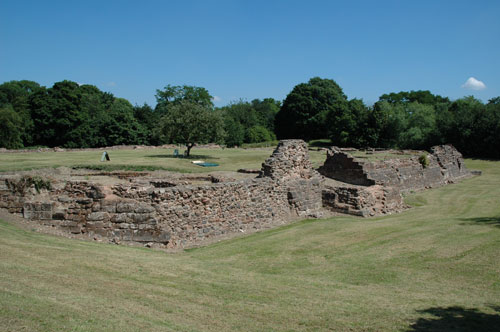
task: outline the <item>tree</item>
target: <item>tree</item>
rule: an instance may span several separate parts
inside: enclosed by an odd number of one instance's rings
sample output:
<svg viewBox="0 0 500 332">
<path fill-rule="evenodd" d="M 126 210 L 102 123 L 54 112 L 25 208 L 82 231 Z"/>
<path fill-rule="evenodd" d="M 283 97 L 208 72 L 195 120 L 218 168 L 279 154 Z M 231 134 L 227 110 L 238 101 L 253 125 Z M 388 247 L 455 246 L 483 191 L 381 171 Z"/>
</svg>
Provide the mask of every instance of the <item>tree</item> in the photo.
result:
<svg viewBox="0 0 500 332">
<path fill-rule="evenodd" d="M 145 143 L 151 145 L 156 145 L 160 143 L 156 140 L 153 134 L 156 127 L 161 118 L 158 112 L 156 112 L 146 103 L 141 106 L 136 105 L 133 107 L 134 117 L 139 123 L 142 127 L 145 135 Z"/>
<path fill-rule="evenodd" d="M 274 123 L 276 115 L 279 111 L 281 106 L 281 102 L 273 99 L 274 98 L 266 98 L 262 100 L 258 99 L 252 100 L 251 104 L 254 111 L 256 115 L 258 124 L 266 128 L 269 132 L 274 132 Z"/>
<path fill-rule="evenodd" d="M 397 144 L 399 148 L 424 149 L 428 148 L 433 145 L 433 135 L 436 131 L 436 114 L 433 106 L 428 104 L 421 104 L 417 102 L 408 103 L 406 110 L 407 118 L 407 124 L 405 129 L 400 131 L 399 139 Z"/>
<path fill-rule="evenodd" d="M 13 110 L 12 106 L 8 105 L 6 106 L 0 107 L 0 147 L 11 149 L 23 148 L 23 143 L 21 138 L 22 130 L 21 131 L 22 122 L 21 117 Z"/>
<path fill-rule="evenodd" d="M 21 120 L 20 129 L 22 141 L 24 146 L 32 145 L 33 141 L 32 139 L 33 131 L 33 123 L 30 112 L 29 101 L 30 96 L 41 88 L 39 84 L 35 82 L 26 80 L 14 81 L 6 82 L 0 85 L 0 107 L 4 106 L 11 105 L 13 110 L 17 113 Z"/>
<path fill-rule="evenodd" d="M 253 127 L 251 127 L 247 132 L 246 142 L 250 143 L 269 142 L 274 140 L 275 138 L 274 134 L 268 131 L 267 128 L 266 128 L 262 126 L 258 125 Z"/>
<path fill-rule="evenodd" d="M 368 114 L 368 109 L 361 99 L 351 99 L 346 106 L 342 108 L 341 112 L 330 112 L 327 117 L 328 131 L 328 137 L 335 145 L 342 146 L 363 147 L 367 146 L 369 140 L 366 137 L 366 126 Z"/>
<path fill-rule="evenodd" d="M 155 109 L 155 111 L 163 115 L 168 112 L 169 107 L 173 106 L 186 101 L 207 108 L 211 109 L 214 107 L 213 98 L 205 88 L 201 87 L 182 85 L 184 86 L 176 86 L 168 85 L 162 90 L 157 90 L 155 95 L 157 102 Z"/>
<path fill-rule="evenodd" d="M 275 127 L 278 138 L 301 138 L 307 140 L 327 137 L 328 132 L 327 117 L 330 117 L 330 123 L 335 124 L 336 120 L 347 108 L 347 99 L 339 85 L 333 80 L 316 77 L 310 79 L 308 83 L 297 84 L 287 96 L 280 110 L 276 116 L 275 123 Z"/>
<path fill-rule="evenodd" d="M 232 147 L 239 146 L 244 143 L 245 137 L 245 129 L 242 124 L 238 122 L 232 117 L 225 115 L 224 118 L 224 127 L 226 134 L 225 139 L 225 143 L 227 147 Z"/>
<path fill-rule="evenodd" d="M 413 90 L 409 92 L 402 91 L 398 93 L 394 93 L 384 94 L 379 97 L 379 101 L 385 101 L 391 104 L 396 104 L 403 103 L 401 104 L 417 102 L 421 104 L 426 104 L 435 106 L 442 103 L 449 103 L 450 101 L 447 97 L 443 97 L 438 95 L 433 95 L 430 91 L 426 90 L 422 90 L 414 91 Z"/>
<path fill-rule="evenodd" d="M 181 101 L 170 107 L 167 113 L 162 117 L 158 129 L 158 133 L 160 140 L 169 143 L 178 143 L 185 144 L 187 148 L 187 156 L 189 156 L 191 150 L 195 144 L 214 142 L 222 142 L 224 138 L 224 125 L 223 120 L 219 113 L 200 104 L 187 101 Z"/>
<path fill-rule="evenodd" d="M 86 120 L 85 114 L 81 112 L 81 106 L 82 92 L 77 83 L 69 81 L 62 81 L 54 84 L 52 88 L 35 92 L 30 100 L 31 105 L 32 116 L 36 130 L 34 134 L 37 144 L 53 146 L 82 147 L 86 138 L 86 134 L 82 132 L 78 132 L 77 128 Z"/>
</svg>

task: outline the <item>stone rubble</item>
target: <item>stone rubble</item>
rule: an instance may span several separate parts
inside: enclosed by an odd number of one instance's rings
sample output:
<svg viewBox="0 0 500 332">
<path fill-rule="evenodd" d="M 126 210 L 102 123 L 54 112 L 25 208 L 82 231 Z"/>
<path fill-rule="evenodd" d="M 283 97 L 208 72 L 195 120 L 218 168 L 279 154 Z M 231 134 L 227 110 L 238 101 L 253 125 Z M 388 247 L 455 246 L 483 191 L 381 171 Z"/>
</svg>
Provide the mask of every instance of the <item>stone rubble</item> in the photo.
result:
<svg viewBox="0 0 500 332">
<path fill-rule="evenodd" d="M 14 175 L 0 175 L 0 207 L 34 221 L 59 228 L 70 234 L 84 234 L 94 239 L 108 238 L 112 243 L 136 242 L 148 247 L 160 245 L 169 248 L 185 248 L 233 234 L 252 232 L 282 224 L 301 218 L 326 216 L 334 212 L 362 216 L 369 216 L 397 212 L 404 208 L 401 191 L 425 188 L 452 182 L 470 175 L 459 152 L 450 146 L 434 147 L 429 157 L 429 164 L 426 168 L 414 157 L 407 159 L 393 159 L 388 161 L 366 162 L 352 157 L 345 151 L 334 148 L 329 150 L 325 164 L 316 171 L 310 163 L 307 144 L 301 140 L 283 140 L 264 163 L 257 177 L 238 180 L 214 176 L 198 177 L 202 184 L 193 184 L 186 180 L 162 178 L 150 179 L 139 178 L 132 181 L 109 185 L 101 185 L 87 181 L 54 181 L 51 189 L 44 189 L 39 193 L 31 190 L 23 194 L 10 189 L 7 184 L 16 180 Z"/>
</svg>

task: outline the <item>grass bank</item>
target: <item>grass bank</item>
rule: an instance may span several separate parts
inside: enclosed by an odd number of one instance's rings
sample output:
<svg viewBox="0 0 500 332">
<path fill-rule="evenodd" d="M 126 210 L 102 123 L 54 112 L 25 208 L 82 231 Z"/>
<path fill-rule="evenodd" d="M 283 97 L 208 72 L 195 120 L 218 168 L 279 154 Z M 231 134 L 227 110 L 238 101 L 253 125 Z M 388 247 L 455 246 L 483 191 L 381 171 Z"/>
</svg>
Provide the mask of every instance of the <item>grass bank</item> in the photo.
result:
<svg viewBox="0 0 500 332">
<path fill-rule="evenodd" d="M 500 325 L 500 162 L 467 160 L 469 167 L 483 170 L 483 175 L 441 188 L 410 195 L 405 199 L 415 207 L 401 214 L 369 219 L 345 217 L 297 222 L 283 227 L 175 254 L 143 249 L 71 240 L 34 233 L 0 221 L 0 331 L 300 331 L 495 331 Z"/>
</svg>

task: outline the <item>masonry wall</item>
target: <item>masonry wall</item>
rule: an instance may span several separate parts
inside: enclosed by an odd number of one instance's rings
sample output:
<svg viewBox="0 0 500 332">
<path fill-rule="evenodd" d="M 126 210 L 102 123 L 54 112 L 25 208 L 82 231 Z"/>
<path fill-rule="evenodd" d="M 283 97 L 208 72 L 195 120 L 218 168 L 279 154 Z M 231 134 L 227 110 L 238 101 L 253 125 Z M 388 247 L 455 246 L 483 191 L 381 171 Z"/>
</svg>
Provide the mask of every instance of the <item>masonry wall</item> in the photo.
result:
<svg viewBox="0 0 500 332">
<path fill-rule="evenodd" d="M 322 198 L 323 206 L 328 209 L 335 212 L 366 217 L 398 212 L 404 209 L 404 204 L 399 189 L 392 187 L 385 187 L 378 185 L 372 186 L 338 186 L 334 187 L 328 186 L 323 189 L 322 194 Z"/>
<path fill-rule="evenodd" d="M 54 185 L 54 189 L 38 194 L 31 190 L 23 195 L 8 190 L 0 187 L 0 206 L 7 208 L 14 213 L 22 213 L 26 219 L 36 219 L 75 234 L 84 234 L 103 236 L 119 241 L 152 242 L 161 243 L 169 247 L 184 247 L 194 245 L 208 239 L 222 236 L 228 234 L 252 231 L 287 222 L 299 217 L 316 216 L 321 215 L 321 178 L 311 167 L 305 142 L 298 140 L 281 141 L 271 157 L 263 165 L 262 177 L 231 182 L 197 186 L 173 186 L 169 184 L 167 188 L 157 188 L 158 183 L 147 186 L 135 184 L 105 187 L 82 181 Z"/>
<path fill-rule="evenodd" d="M 418 156 L 413 156 L 409 158 L 401 158 L 371 162 L 355 158 L 348 154 L 337 150 L 329 151 L 324 165 L 318 171 L 323 175 L 338 180 L 357 185 L 371 185 L 375 184 L 379 185 L 396 187 L 403 191 L 410 190 L 416 190 L 438 186 L 455 181 L 464 177 L 470 176 L 470 172 L 465 167 L 462 156 L 453 146 L 449 145 L 432 147 L 430 154 L 423 151 L 420 153 L 427 155 L 428 161 L 428 166 L 422 165 Z"/>
</svg>

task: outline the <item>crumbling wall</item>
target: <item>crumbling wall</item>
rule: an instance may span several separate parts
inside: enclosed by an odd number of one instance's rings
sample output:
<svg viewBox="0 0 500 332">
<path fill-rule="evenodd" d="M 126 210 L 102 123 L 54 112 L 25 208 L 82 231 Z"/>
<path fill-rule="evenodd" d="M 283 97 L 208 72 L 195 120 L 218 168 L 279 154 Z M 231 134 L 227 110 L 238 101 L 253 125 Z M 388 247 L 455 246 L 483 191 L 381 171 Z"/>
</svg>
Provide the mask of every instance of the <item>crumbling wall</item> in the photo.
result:
<svg viewBox="0 0 500 332">
<path fill-rule="evenodd" d="M 227 182 L 212 177 L 203 185 L 187 185 L 183 182 L 161 179 L 138 181 L 110 186 L 105 186 L 85 181 L 54 181 L 53 187 L 46 186 L 40 190 L 32 185 L 44 181 L 28 181 L 9 175 L 0 177 L 0 207 L 38 222 L 55 226 L 70 233 L 106 237 L 114 241 L 152 242 L 175 248 L 196 245 L 208 239 L 220 237 L 224 235 L 257 230 L 288 222 L 296 218 L 321 216 L 325 210 L 362 216 L 371 216 L 399 211 L 404 208 L 400 190 L 425 188 L 450 182 L 469 175 L 460 153 L 450 146 L 434 147 L 425 165 L 415 157 L 372 162 L 361 161 L 339 150 L 330 151 L 324 164 L 319 170 L 324 176 L 343 181 L 339 183 L 325 178 L 312 168 L 309 158 L 307 144 L 301 140 L 285 140 L 280 142 L 270 157 L 263 164 L 258 178 Z"/>
<path fill-rule="evenodd" d="M 356 185 L 368 186 L 376 184 L 374 180 L 369 178 L 368 177 L 364 168 L 364 162 L 356 159 L 349 154 L 341 151 L 334 147 L 327 151 L 327 157 L 325 162 L 318 170 L 319 173 L 326 177 L 351 184 Z"/>
<path fill-rule="evenodd" d="M 101 186 L 84 181 L 69 181 L 42 195 L 30 194 L 23 197 L 17 197 L 6 187 L 0 190 L 2 204 L 13 212 L 22 212 L 25 218 L 40 220 L 75 234 L 84 234 L 103 236 L 119 241 L 152 242 L 161 243 L 169 247 L 184 247 L 199 243 L 207 239 L 229 234 L 256 230 L 287 222 L 299 217 L 316 216 L 321 215 L 321 177 L 312 168 L 308 155 L 307 144 L 300 140 L 281 141 L 271 157 L 267 159 L 262 168 L 262 174 L 259 178 L 194 186 L 189 185 L 173 186 L 168 182 L 167 188 L 161 188 L 162 183 L 123 184 L 110 187 Z"/>
<path fill-rule="evenodd" d="M 384 187 L 379 185 L 369 186 L 347 186 L 326 186 L 322 192 L 322 198 L 323 206 L 328 209 L 335 212 L 366 217 L 398 212 L 404 209 L 404 204 L 399 189 L 392 187 Z"/>
<path fill-rule="evenodd" d="M 424 151 L 418 153 L 427 157 L 427 165 L 422 162 L 419 155 L 412 156 L 407 158 L 398 158 L 370 162 L 353 157 L 347 153 L 334 149 L 328 152 L 327 159 L 319 171 L 324 176 L 352 184 L 366 186 L 375 184 L 379 185 L 396 187 L 403 191 L 410 190 L 416 190 L 438 186 L 455 181 L 459 179 L 470 175 L 464 164 L 462 155 L 451 145 L 433 146 L 431 155 Z"/>
</svg>

